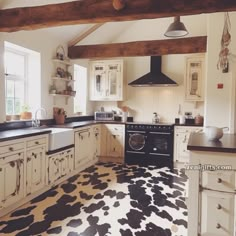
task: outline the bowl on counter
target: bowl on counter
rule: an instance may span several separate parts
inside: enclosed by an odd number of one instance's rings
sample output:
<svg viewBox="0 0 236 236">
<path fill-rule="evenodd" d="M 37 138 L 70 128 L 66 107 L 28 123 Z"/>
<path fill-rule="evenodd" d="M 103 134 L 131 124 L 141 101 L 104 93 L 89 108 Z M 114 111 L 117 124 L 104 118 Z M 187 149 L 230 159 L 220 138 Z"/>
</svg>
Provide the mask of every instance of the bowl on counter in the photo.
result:
<svg viewBox="0 0 236 236">
<path fill-rule="evenodd" d="M 204 128 L 206 128 L 206 134 L 209 141 L 217 141 L 221 138 L 222 138 L 224 133 L 223 130 L 229 130 L 229 128 L 227 127 L 220 128 L 212 126 L 208 126 Z"/>
</svg>

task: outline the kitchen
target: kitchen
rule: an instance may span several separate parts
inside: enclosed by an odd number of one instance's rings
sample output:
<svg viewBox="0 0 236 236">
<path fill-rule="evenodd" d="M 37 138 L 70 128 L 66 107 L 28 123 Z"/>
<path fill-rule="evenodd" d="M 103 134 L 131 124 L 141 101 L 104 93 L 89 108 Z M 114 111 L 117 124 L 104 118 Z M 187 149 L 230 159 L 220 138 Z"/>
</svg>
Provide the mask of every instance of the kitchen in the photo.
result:
<svg viewBox="0 0 236 236">
<path fill-rule="evenodd" d="M 235 93 L 233 84 L 235 77 L 234 68 L 232 65 L 229 73 L 222 74 L 216 67 L 217 63 L 224 20 L 224 13 L 218 13 L 216 14 L 195 16 L 196 18 L 188 16 L 182 18 L 186 26 L 189 30 L 191 36 L 207 35 L 208 39 L 206 58 L 205 58 L 208 70 L 206 72 L 206 90 L 204 102 L 199 102 L 196 104 L 193 102 L 185 102 L 184 97 L 184 73 L 185 59 L 184 55 L 170 55 L 162 57 L 163 63 L 162 71 L 179 84 L 179 87 L 165 88 L 134 88 L 126 85 L 126 100 L 118 104 L 115 102 L 90 102 L 88 114 L 92 114 L 103 106 L 106 110 L 110 110 L 118 106 L 127 106 L 132 109 L 131 113 L 134 117 L 134 121 L 141 122 L 152 122 L 153 112 L 157 112 L 160 116 L 162 122 L 169 122 L 173 123 L 178 114 L 178 108 L 181 103 L 182 112 L 192 110 L 194 117 L 199 113 L 204 116 L 204 126 L 208 125 L 222 127 L 226 126 L 230 128 L 231 133 L 235 132 L 234 116 L 235 114 Z M 41 75 L 42 79 L 41 84 L 42 89 L 41 106 L 47 110 L 48 114 L 48 118 L 52 118 L 53 98 L 49 96 L 48 92 L 49 78 L 51 74 L 51 60 L 56 50 L 55 45 L 63 44 L 58 38 L 48 39 L 45 37 L 40 44 L 36 39 L 40 38 L 41 32 L 34 31 L 30 32 L 21 32 L 6 34 L 1 34 L 1 47 L 3 52 L 3 41 L 5 40 L 29 48 L 42 52 L 42 68 Z M 149 21 L 140 21 L 141 25 L 135 24 L 114 40 L 111 42 L 119 42 L 137 40 L 156 39 L 156 34 L 159 34 L 160 38 L 164 38 L 163 33 L 171 21 L 163 18 L 166 22 L 156 26 L 158 20 L 154 21 L 154 27 L 147 27 Z M 126 69 L 126 79 L 130 82 L 148 72 L 149 70 L 150 57 L 137 57 L 133 58 L 124 58 Z M 4 97 L 4 92 L 1 92 L 1 97 L 2 105 L 0 106 L 1 122 L 5 122 Z M 61 104 L 66 109 L 68 116 L 73 116 L 73 108 L 70 99 L 67 106 L 62 99 Z M 74 62 L 83 65 L 87 65 L 88 60 L 78 60 Z M 221 90 L 216 88 L 218 83 L 223 83 L 225 87 Z M 231 22 L 234 22 L 235 14 L 230 12 Z M 232 57 L 235 49 L 232 39 L 231 46 Z M 233 40 L 235 33 L 233 26 L 230 32 Z M 163 32 L 161 31 L 155 32 L 152 28 L 163 28 Z M 98 40 L 95 33 L 93 40 Z M 142 29 L 142 35 L 138 32 Z M 233 56 L 231 62 L 233 65 Z M 3 75 L 3 68 L 1 68 L 2 73 Z M 111 28 L 115 25 L 110 25 Z"/>
</svg>

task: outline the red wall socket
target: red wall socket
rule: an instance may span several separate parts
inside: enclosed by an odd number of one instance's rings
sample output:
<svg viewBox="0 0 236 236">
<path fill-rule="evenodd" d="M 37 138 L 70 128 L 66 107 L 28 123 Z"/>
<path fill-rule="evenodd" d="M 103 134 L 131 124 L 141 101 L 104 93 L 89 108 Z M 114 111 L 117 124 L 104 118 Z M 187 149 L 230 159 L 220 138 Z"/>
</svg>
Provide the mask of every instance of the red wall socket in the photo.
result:
<svg viewBox="0 0 236 236">
<path fill-rule="evenodd" d="M 223 83 L 218 83 L 217 85 L 217 89 L 223 89 Z"/>
</svg>

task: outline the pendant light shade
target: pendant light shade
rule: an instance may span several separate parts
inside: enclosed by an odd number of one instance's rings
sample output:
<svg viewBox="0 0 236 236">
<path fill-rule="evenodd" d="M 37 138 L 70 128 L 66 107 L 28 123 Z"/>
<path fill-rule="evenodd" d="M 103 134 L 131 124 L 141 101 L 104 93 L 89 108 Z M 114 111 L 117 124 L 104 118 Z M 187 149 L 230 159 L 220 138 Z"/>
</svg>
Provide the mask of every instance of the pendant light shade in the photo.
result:
<svg viewBox="0 0 236 236">
<path fill-rule="evenodd" d="M 180 37 L 184 36 L 188 34 L 188 32 L 186 28 L 182 22 L 180 22 L 180 16 L 176 16 L 175 18 L 174 16 L 174 22 L 170 24 L 170 25 L 164 35 L 167 37 Z"/>
</svg>

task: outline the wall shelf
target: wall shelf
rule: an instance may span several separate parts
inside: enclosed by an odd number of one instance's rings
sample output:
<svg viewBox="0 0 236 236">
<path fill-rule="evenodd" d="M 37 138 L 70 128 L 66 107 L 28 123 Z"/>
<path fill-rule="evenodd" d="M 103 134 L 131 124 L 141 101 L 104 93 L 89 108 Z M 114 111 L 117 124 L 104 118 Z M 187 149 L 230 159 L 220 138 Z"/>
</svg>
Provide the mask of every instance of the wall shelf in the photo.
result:
<svg viewBox="0 0 236 236">
<path fill-rule="evenodd" d="M 67 78 L 55 77 L 55 76 L 50 79 L 54 80 L 59 81 L 71 82 L 75 82 L 75 80 L 72 80 Z"/>
<path fill-rule="evenodd" d="M 66 102 L 66 106 L 68 103 L 68 99 L 71 97 L 75 97 L 71 95 L 60 94 L 54 93 L 50 93 L 48 94 L 54 97 L 54 98 L 57 97 L 64 97 Z M 55 106 L 55 99 L 53 103 L 54 103 Z"/>
<path fill-rule="evenodd" d="M 73 64 L 68 60 L 61 60 L 57 59 L 53 59 L 52 58 L 53 62 L 63 64 L 68 66 L 72 66 Z"/>
</svg>

